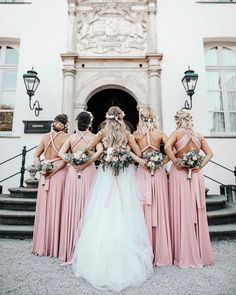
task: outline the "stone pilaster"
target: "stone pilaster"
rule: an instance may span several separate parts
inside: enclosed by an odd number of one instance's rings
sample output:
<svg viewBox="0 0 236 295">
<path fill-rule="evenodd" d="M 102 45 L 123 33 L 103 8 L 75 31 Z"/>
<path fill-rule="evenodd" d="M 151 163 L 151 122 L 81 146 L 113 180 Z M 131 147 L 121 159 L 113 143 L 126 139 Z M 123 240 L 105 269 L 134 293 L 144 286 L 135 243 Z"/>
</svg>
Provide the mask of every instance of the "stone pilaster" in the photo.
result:
<svg viewBox="0 0 236 295">
<path fill-rule="evenodd" d="M 157 43 L 156 20 L 156 0 L 149 0 L 148 3 L 148 43 L 147 45 L 148 53 L 157 53 Z"/>
<path fill-rule="evenodd" d="M 75 52 L 75 29 L 76 11 L 76 0 L 68 0 L 68 16 L 67 33 L 67 51 L 68 53 L 72 53 Z"/>
<path fill-rule="evenodd" d="M 63 74 L 63 87 L 62 108 L 62 112 L 67 114 L 69 119 L 70 124 L 69 127 L 69 133 L 73 132 L 74 128 L 74 120 L 73 105 L 74 101 L 75 85 L 75 74 L 76 76 L 75 60 L 77 56 L 76 54 L 63 54 L 61 55 L 63 62 L 63 70 L 62 68 Z"/>
<path fill-rule="evenodd" d="M 148 101 L 150 105 L 156 112 L 159 118 L 159 126 L 161 130 L 163 128 L 162 109 L 161 88 L 161 79 L 160 75 L 161 73 L 161 69 L 160 62 L 162 58 L 162 55 L 158 54 L 154 54 L 152 55 L 148 55 L 148 62 L 149 60 L 148 69 Z"/>
</svg>

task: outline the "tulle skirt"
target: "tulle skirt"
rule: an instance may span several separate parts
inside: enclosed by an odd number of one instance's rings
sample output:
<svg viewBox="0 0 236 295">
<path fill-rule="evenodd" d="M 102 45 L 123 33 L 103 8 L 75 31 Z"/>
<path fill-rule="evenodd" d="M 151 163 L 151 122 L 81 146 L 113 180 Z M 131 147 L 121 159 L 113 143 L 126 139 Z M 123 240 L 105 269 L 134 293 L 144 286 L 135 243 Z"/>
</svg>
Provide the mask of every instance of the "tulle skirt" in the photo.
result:
<svg viewBox="0 0 236 295">
<path fill-rule="evenodd" d="M 80 174 L 80 178 L 78 178 L 78 174 L 74 167 L 70 165 L 68 169 L 65 185 L 65 190 L 62 207 L 61 218 L 61 233 L 60 238 L 59 259 L 65 261 L 71 261 L 75 247 L 78 237 L 78 226 L 84 212 L 84 207 L 88 200 L 89 194 L 90 189 L 96 173 L 96 169 L 94 164 L 91 164 L 83 170 Z"/>
<path fill-rule="evenodd" d="M 46 178 L 45 184 L 46 185 L 42 186 L 42 177 L 40 177 L 40 182 L 39 180 L 37 199 L 35 217 L 33 237 L 32 253 L 39 255 L 58 257 L 59 251 L 60 230 L 61 218 L 61 210 L 62 200 L 64 193 L 65 180 L 67 171 L 67 166 L 55 173 L 51 178 Z M 53 166 L 54 165 L 61 160 L 53 162 Z"/>
<path fill-rule="evenodd" d="M 126 171 L 120 172 L 119 176 L 113 176 L 112 171 L 108 169 L 104 172 L 100 166 L 98 172 L 90 197 L 84 218 L 84 226 L 79 240 L 77 244 L 73 260 L 73 268 L 75 275 L 85 279 L 96 288 L 104 290 L 110 290 L 119 291 L 128 287 L 138 286 L 144 282 L 153 273 L 152 262 L 153 255 L 144 218 L 143 211 L 140 202 L 138 193 L 134 167 L 130 166 Z"/>
<path fill-rule="evenodd" d="M 156 266 L 167 265 L 172 265 L 172 254 L 170 232 L 169 208 L 168 191 L 168 183 L 166 173 L 164 167 L 156 170 L 153 176 L 146 170 L 142 166 L 138 166 L 137 177 L 139 187 L 141 194 L 141 198 L 143 205 L 145 219 L 149 234 L 149 236 L 153 250 L 154 256 L 153 264 Z"/>
<path fill-rule="evenodd" d="M 172 165 L 169 178 L 170 196 L 170 206 L 171 230 L 173 253 L 173 258 L 174 264 L 182 268 L 193 267 L 202 267 L 205 265 L 210 265 L 213 263 L 213 259 L 208 227 L 206 211 L 204 177 L 202 171 L 192 174 L 192 180 L 187 180 L 187 171 L 180 171 L 176 169 L 174 165 Z"/>
</svg>

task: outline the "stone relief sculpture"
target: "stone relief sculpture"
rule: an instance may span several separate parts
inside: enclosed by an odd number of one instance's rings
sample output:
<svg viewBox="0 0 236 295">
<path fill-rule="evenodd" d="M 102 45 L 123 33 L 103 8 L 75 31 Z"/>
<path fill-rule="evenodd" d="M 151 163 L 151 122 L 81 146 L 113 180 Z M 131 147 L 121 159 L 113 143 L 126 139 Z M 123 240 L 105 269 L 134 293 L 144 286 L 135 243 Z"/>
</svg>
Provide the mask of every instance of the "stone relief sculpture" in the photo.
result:
<svg viewBox="0 0 236 295">
<path fill-rule="evenodd" d="M 90 2 L 90 5 L 85 7 L 79 6 L 77 17 L 77 49 L 80 55 L 86 55 L 94 54 L 101 55 L 112 55 L 121 54 L 142 55 L 146 52 L 147 34 L 147 10 L 138 8 L 134 4 L 127 1 L 126 2 L 114 1 L 109 1 L 98 3 L 98 1 L 93 2 L 91 1 L 82 1 L 85 2 Z"/>
</svg>

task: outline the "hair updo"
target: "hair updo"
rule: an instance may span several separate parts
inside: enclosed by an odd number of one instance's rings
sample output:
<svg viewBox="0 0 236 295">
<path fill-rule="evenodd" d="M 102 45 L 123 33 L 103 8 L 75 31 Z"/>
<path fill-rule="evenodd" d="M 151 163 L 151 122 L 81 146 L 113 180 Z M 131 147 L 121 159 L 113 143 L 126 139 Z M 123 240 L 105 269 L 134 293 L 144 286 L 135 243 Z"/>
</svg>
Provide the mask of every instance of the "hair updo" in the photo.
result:
<svg viewBox="0 0 236 295">
<path fill-rule="evenodd" d="M 81 111 L 83 112 L 79 113 L 77 117 L 76 116 L 77 126 L 79 131 L 84 131 L 88 129 L 90 127 L 91 127 L 93 119 L 93 115 L 89 112 L 85 111 Z"/>
<path fill-rule="evenodd" d="M 149 130 L 154 129 L 158 129 L 158 117 L 150 107 L 144 107 L 146 108 L 141 108 L 139 111 L 139 118 L 138 129 L 142 134 L 146 134 Z"/>
<path fill-rule="evenodd" d="M 187 130 L 191 133 L 193 134 L 194 133 L 193 130 L 194 125 L 193 122 L 193 117 L 191 113 L 189 111 L 181 109 L 182 110 L 177 111 L 174 117 L 177 127 L 177 129 L 182 128 Z"/>
<path fill-rule="evenodd" d="M 66 130 L 68 126 L 68 116 L 65 114 L 60 114 L 56 116 L 53 121 L 52 126 L 53 130 L 57 132 L 62 131 L 66 131 Z"/>
</svg>

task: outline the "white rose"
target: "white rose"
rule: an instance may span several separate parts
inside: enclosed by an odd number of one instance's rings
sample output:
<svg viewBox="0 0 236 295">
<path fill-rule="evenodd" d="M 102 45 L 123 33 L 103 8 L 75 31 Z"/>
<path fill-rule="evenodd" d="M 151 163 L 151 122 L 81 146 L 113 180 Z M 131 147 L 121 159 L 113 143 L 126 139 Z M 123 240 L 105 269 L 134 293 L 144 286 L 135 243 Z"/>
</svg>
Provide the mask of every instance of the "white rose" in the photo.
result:
<svg viewBox="0 0 236 295">
<path fill-rule="evenodd" d="M 195 162 L 197 160 L 197 156 L 196 155 L 192 158 Z"/>
<path fill-rule="evenodd" d="M 107 149 L 107 154 L 109 155 L 113 153 L 113 148 L 111 147 Z"/>
</svg>

